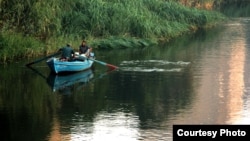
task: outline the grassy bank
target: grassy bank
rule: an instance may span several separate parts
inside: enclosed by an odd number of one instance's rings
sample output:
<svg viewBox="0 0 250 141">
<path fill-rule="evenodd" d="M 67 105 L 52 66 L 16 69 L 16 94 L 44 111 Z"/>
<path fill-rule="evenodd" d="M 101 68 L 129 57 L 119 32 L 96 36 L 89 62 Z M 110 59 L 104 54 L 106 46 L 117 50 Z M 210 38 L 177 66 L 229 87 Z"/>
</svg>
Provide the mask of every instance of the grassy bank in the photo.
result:
<svg viewBox="0 0 250 141">
<path fill-rule="evenodd" d="M 193 32 L 200 28 L 207 28 L 215 25 L 226 17 L 215 11 L 209 11 L 185 6 L 176 2 L 161 0 L 156 1 L 148 0 L 129 0 L 125 1 L 115 0 L 76 0 L 72 1 L 68 0 L 64 1 L 60 0 L 29 1 L 29 4 L 15 0 L 1 0 L 1 9 L 0 13 L 4 16 L 0 18 L 0 60 L 3 61 L 11 60 L 18 57 L 26 57 L 38 55 L 42 53 L 50 53 L 55 51 L 66 43 L 71 42 L 76 50 L 82 39 L 87 39 L 89 44 L 96 49 L 129 48 L 151 46 L 155 45 L 160 41 L 167 41 L 171 39 L 182 35 Z M 11 1 L 17 3 L 9 3 Z M 18 45 L 18 50 L 16 49 Z"/>
<path fill-rule="evenodd" d="M 0 61 L 2 62 L 11 61 L 15 59 L 27 57 L 31 57 L 32 56 L 42 54 L 40 53 L 44 51 L 44 46 L 45 44 L 38 40 L 32 37 L 26 37 L 22 35 L 24 34 L 18 33 L 2 32 L 0 35 Z"/>
</svg>

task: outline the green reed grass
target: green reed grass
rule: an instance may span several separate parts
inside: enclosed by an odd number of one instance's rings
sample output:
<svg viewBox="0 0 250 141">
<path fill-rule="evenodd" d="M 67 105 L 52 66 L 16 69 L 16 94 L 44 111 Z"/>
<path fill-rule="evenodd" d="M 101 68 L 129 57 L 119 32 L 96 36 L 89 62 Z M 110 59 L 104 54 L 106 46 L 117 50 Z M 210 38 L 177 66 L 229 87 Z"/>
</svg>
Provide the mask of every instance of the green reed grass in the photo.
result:
<svg viewBox="0 0 250 141">
<path fill-rule="evenodd" d="M 136 48 L 140 47 L 141 48 L 153 46 L 157 45 L 157 40 L 141 39 L 140 38 L 124 37 L 111 36 L 111 37 L 103 39 L 95 40 L 92 44 L 91 42 L 91 46 L 97 49 L 109 49 L 126 48 Z"/>
<path fill-rule="evenodd" d="M 7 60 L 7 58 L 21 57 L 25 56 L 28 57 L 35 54 L 55 52 L 60 47 L 69 42 L 77 49 L 82 39 L 87 39 L 92 46 L 97 49 L 110 48 L 126 48 L 152 46 L 158 40 L 168 40 L 210 25 L 213 25 L 225 17 L 221 14 L 213 11 L 200 10 L 195 8 L 186 7 L 176 2 L 169 0 L 73 0 L 46 0 L 42 1 L 26 0 L 2 0 L 0 3 L 0 31 L 5 32 L 1 34 L 1 60 Z M 15 48 L 15 43 L 19 44 L 20 50 Z M 14 41 L 15 38 L 18 42 Z"/>
<path fill-rule="evenodd" d="M 33 37 L 23 36 L 22 34 L 14 33 L 1 33 L 0 36 L 0 61 L 3 62 L 9 61 L 17 58 L 21 58 L 34 56 L 39 54 L 43 51 L 44 45 L 41 41 L 37 40 Z"/>
</svg>

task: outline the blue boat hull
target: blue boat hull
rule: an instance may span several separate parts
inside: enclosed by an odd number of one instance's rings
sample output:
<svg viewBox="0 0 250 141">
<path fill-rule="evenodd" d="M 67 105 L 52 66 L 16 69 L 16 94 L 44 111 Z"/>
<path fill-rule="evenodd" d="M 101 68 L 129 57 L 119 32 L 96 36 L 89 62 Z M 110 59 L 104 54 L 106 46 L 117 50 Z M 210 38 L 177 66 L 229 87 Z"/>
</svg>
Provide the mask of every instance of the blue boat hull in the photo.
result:
<svg viewBox="0 0 250 141">
<path fill-rule="evenodd" d="M 56 74 L 64 72 L 76 72 L 86 70 L 92 67 L 92 66 L 94 62 L 91 60 L 85 59 L 87 60 L 81 61 L 78 60 L 74 61 L 62 61 L 58 59 L 60 58 L 56 58 L 54 57 L 47 60 L 47 64 L 52 72 Z"/>
</svg>

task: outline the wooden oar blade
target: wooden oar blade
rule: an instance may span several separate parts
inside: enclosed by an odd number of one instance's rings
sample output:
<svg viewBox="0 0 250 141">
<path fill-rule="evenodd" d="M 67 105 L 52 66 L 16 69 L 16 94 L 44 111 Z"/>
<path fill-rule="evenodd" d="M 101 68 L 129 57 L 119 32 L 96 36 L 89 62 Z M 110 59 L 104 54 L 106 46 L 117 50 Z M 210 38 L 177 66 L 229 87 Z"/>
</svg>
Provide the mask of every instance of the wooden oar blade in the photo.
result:
<svg viewBox="0 0 250 141">
<path fill-rule="evenodd" d="M 106 66 L 107 66 L 111 69 L 118 69 L 118 67 L 110 64 L 106 64 Z"/>
</svg>

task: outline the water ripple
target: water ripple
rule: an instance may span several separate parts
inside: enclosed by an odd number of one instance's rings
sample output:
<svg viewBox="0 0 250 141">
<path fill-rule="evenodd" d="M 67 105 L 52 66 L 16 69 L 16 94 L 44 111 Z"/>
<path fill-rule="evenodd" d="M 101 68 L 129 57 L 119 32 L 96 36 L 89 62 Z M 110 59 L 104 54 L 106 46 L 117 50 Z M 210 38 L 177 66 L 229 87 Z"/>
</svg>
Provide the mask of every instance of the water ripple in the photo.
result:
<svg viewBox="0 0 250 141">
<path fill-rule="evenodd" d="M 145 72 L 181 72 L 183 68 L 189 65 L 191 63 L 189 62 L 179 61 L 175 62 L 164 60 L 131 60 L 129 61 L 123 61 L 120 65 L 120 70 L 124 71 L 128 71 Z"/>
</svg>

